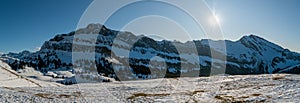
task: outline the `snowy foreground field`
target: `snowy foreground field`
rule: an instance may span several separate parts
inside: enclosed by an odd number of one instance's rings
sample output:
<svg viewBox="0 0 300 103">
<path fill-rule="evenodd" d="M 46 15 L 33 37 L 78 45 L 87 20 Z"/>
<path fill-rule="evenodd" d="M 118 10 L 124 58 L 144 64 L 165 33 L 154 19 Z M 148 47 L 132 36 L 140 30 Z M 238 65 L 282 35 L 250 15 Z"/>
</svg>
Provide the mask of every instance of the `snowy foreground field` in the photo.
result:
<svg viewBox="0 0 300 103">
<path fill-rule="evenodd" d="M 8 85 L 3 85 L 3 80 L 1 80 L 0 95 L 0 102 L 65 102 L 67 103 L 72 102 L 92 102 L 96 103 L 103 102 L 109 103 L 114 102 L 177 102 L 280 102 L 278 103 L 287 102 L 293 102 L 300 103 L 300 75 L 280 74 L 274 74 L 272 75 L 247 75 L 225 76 L 200 77 L 196 78 L 176 78 L 160 79 L 133 81 L 102 83 L 78 84 L 69 86 L 57 85 L 47 85 L 28 87 L 15 87 Z"/>
</svg>

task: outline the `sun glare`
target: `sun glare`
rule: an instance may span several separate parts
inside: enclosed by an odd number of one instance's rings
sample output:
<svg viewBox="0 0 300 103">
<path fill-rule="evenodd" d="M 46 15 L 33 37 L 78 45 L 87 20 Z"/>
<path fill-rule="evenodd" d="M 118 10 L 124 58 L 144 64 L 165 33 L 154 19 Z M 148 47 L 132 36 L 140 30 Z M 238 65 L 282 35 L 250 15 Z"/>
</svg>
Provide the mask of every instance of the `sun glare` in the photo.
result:
<svg viewBox="0 0 300 103">
<path fill-rule="evenodd" d="M 215 11 L 214 10 L 211 18 L 210 18 L 212 26 L 213 25 L 221 25 L 221 19 L 219 15 L 215 13 L 217 12 Z"/>
<path fill-rule="evenodd" d="M 214 18 L 216 22 L 216 23 L 220 24 L 220 19 L 218 15 L 214 14 Z"/>
</svg>

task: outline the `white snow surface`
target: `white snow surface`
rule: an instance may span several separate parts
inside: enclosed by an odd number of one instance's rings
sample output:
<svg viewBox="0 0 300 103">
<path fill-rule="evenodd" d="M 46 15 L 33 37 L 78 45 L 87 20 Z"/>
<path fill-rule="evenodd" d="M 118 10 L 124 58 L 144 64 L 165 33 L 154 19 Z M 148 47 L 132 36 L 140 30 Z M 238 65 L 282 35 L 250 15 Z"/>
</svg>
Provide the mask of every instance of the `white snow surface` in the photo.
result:
<svg viewBox="0 0 300 103">
<path fill-rule="evenodd" d="M 28 68 L 27 66 L 24 70 L 18 70 L 18 72 L 15 71 L 11 69 L 9 65 L 0 60 L 0 87 L 39 87 L 56 86 L 62 86 L 64 85 L 53 82 L 47 82 L 51 79 L 46 76 L 43 76 L 40 72 L 36 71 L 32 68 Z"/>
<path fill-rule="evenodd" d="M 177 103 L 190 102 L 212 103 L 231 102 L 280 102 L 278 103 L 286 102 L 300 102 L 300 75 L 278 74 L 266 74 L 264 75 L 237 75 L 233 76 L 229 75 L 225 76 L 199 77 L 171 78 L 166 79 L 166 78 L 146 80 L 104 83 L 86 83 L 60 87 L 40 87 L 36 88 L 28 87 L 20 87 L 16 88 L 10 87 L 0 87 L 0 101 L 5 102 L 13 102 L 17 103 L 22 102 L 56 102 L 60 103 L 69 102 L 93 102 L 98 103 L 103 102 L 107 103 L 138 102 L 173 102 Z"/>
</svg>

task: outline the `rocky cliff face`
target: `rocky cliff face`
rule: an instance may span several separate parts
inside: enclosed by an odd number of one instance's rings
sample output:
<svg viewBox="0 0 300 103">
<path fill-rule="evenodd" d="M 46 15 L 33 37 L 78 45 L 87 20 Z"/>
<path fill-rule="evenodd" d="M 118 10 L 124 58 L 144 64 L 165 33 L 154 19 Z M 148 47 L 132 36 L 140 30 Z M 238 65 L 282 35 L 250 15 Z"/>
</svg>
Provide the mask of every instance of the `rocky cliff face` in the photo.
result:
<svg viewBox="0 0 300 103">
<path fill-rule="evenodd" d="M 12 53 L 3 55 L 3 56 L 13 58 L 7 61 L 10 65 L 16 69 L 20 68 L 24 65 L 28 65 L 44 72 L 57 69 L 66 69 L 64 70 L 74 69 L 76 73 L 82 78 L 92 80 L 96 79 L 92 75 L 100 74 L 113 77 L 120 80 L 131 80 L 138 79 L 170 77 L 187 76 L 207 76 L 220 73 L 233 74 L 252 74 L 275 73 L 300 73 L 299 64 L 300 66 L 300 54 L 298 53 L 292 52 L 266 40 L 260 37 L 254 35 L 244 36 L 240 40 L 236 41 L 221 40 L 217 41 L 209 40 L 209 39 L 189 41 L 184 43 L 173 41 L 169 41 L 165 40 L 161 41 L 157 41 L 151 38 L 144 36 L 137 36 L 129 32 L 111 30 L 100 24 L 90 24 L 85 28 L 66 34 L 58 35 L 44 43 L 40 51 L 34 53 L 24 52 L 16 54 Z M 223 45 L 226 47 L 219 47 Z"/>
</svg>

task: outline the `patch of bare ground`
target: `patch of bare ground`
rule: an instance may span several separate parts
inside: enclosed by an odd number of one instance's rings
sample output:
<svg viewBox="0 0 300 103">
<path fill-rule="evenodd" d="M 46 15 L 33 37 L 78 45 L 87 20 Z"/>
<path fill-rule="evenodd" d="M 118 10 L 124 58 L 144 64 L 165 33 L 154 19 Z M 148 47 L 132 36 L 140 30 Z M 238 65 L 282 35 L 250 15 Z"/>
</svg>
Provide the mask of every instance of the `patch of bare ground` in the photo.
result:
<svg viewBox="0 0 300 103">
<path fill-rule="evenodd" d="M 6 87 L 2 87 L 9 90 L 16 91 L 21 93 L 25 93 L 28 92 L 19 88 Z"/>
<path fill-rule="evenodd" d="M 38 93 L 34 95 L 42 98 L 50 99 L 59 98 L 69 98 L 74 97 L 78 97 L 82 94 L 79 92 L 73 92 L 75 93 L 67 94 L 57 94 L 43 93 Z"/>
<path fill-rule="evenodd" d="M 236 99 L 232 96 L 222 95 L 217 95 L 214 97 L 222 102 L 220 103 L 244 103 L 245 101 L 241 99 Z"/>
<path fill-rule="evenodd" d="M 252 97 L 257 97 L 263 95 L 259 93 L 253 93 L 255 94 L 251 94 L 250 96 L 245 96 L 237 97 L 225 95 L 217 95 L 214 97 L 222 102 L 220 103 L 245 103 L 250 102 L 245 100 L 246 99 Z M 262 103 L 266 101 L 264 100 L 260 100 L 262 101 L 255 101 L 255 103 Z"/>
<path fill-rule="evenodd" d="M 285 75 L 274 75 L 272 78 L 272 80 L 281 80 L 286 79 Z"/>
<path fill-rule="evenodd" d="M 158 94 L 154 94 L 140 93 L 136 93 L 131 96 L 126 99 L 133 99 L 139 97 L 149 97 L 162 96 L 167 96 L 171 94 L 165 93 Z"/>
<path fill-rule="evenodd" d="M 194 95 L 200 93 L 206 92 L 208 91 L 201 90 L 198 90 L 194 91 L 190 94 Z"/>
<path fill-rule="evenodd" d="M 258 96 L 263 95 L 259 93 L 255 93 L 251 95 L 254 96 Z"/>
</svg>

